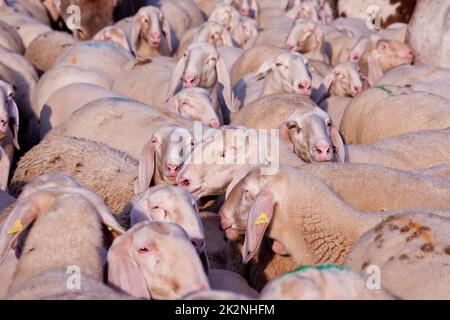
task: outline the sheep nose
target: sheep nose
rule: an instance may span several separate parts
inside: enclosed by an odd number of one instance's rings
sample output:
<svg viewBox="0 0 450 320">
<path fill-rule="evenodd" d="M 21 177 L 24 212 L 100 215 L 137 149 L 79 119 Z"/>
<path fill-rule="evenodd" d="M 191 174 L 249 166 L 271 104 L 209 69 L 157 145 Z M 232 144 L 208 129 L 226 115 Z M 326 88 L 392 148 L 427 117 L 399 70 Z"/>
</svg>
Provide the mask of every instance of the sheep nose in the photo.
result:
<svg viewBox="0 0 450 320">
<path fill-rule="evenodd" d="M 290 51 L 294 49 L 295 49 L 295 45 L 294 45 L 290 43 L 286 43 L 285 48 L 286 46 L 286 49 Z"/>
<path fill-rule="evenodd" d="M 220 122 L 218 120 L 214 119 L 209 121 L 209 126 L 212 128 L 219 128 L 220 126 Z"/>
<path fill-rule="evenodd" d="M 176 176 L 177 173 L 180 169 L 180 165 L 178 165 L 170 163 L 166 163 L 164 167 L 168 174 L 168 175 L 172 176 Z"/>
<path fill-rule="evenodd" d="M 161 39 L 161 34 L 158 32 L 152 32 L 150 35 L 151 39 L 156 41 L 160 41 Z"/>
<path fill-rule="evenodd" d="M 183 86 L 186 88 L 194 87 L 197 79 L 197 77 L 193 75 L 187 75 L 185 76 L 184 77 L 184 81 Z"/>
<path fill-rule="evenodd" d="M 314 156 L 314 160 L 319 162 L 323 162 L 332 161 L 333 147 L 331 144 L 324 141 L 319 141 L 314 147 L 313 152 Z"/>
<path fill-rule="evenodd" d="M 308 81 L 303 81 L 298 84 L 299 93 L 307 96 L 311 95 L 311 83 Z"/>
<path fill-rule="evenodd" d="M 363 89 L 362 85 L 357 85 L 356 87 L 355 85 L 353 89 L 355 93 L 359 93 L 363 91 Z"/>
</svg>

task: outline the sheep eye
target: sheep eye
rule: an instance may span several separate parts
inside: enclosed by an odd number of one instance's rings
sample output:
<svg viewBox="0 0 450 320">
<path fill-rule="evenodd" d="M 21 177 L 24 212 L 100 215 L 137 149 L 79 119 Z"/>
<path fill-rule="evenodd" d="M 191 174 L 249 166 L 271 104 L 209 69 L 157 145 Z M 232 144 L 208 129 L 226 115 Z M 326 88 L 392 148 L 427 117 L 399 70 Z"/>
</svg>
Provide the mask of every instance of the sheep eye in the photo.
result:
<svg viewBox="0 0 450 320">
<path fill-rule="evenodd" d="M 225 158 L 225 152 L 224 151 L 220 153 L 219 156 L 219 157 L 224 158 Z"/>
<path fill-rule="evenodd" d="M 328 119 L 326 123 L 326 124 L 329 128 L 332 124 L 332 120 Z"/>
<path fill-rule="evenodd" d="M 283 66 L 283 64 L 281 63 L 276 63 L 276 66 L 279 67 Z"/>
<path fill-rule="evenodd" d="M 150 209 L 155 210 L 157 210 L 161 207 L 157 206 L 154 206 Z"/>
</svg>

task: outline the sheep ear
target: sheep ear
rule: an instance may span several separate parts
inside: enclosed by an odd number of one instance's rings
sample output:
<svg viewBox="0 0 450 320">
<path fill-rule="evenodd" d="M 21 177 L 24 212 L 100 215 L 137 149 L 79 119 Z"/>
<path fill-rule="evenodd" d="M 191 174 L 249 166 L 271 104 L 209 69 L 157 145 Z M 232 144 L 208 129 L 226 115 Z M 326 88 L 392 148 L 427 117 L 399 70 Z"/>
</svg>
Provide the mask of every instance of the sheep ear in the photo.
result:
<svg viewBox="0 0 450 320">
<path fill-rule="evenodd" d="M 50 206 L 52 205 L 54 198 L 53 196 L 46 192 L 36 192 L 17 205 L 7 218 L 0 232 L 0 265 L 4 262 L 9 250 L 15 248 L 15 243 L 21 233 L 25 230 L 36 220 L 38 216 Z"/>
<path fill-rule="evenodd" d="M 12 117 L 13 121 L 11 122 L 12 121 L 9 122 L 10 128 L 13 133 L 13 139 L 14 144 L 17 149 L 20 149 L 18 141 L 19 121 L 19 115 L 18 108 L 13 98 L 11 97 L 9 98 L 8 99 L 7 106 L 7 110 L 10 120 Z"/>
<path fill-rule="evenodd" d="M 187 59 L 187 57 L 183 55 L 178 62 L 174 70 L 170 81 L 168 93 L 168 97 L 166 98 L 169 98 L 175 95 L 180 85 L 181 79 L 184 73 L 186 65 Z"/>
<path fill-rule="evenodd" d="M 335 76 L 334 71 L 331 71 L 324 77 L 320 86 L 317 90 L 318 91 L 314 90 L 315 91 L 313 95 L 313 100 L 318 104 L 327 97 L 330 89 L 332 85 L 335 80 Z"/>
<path fill-rule="evenodd" d="M 243 262 L 244 264 L 248 263 L 258 250 L 264 235 L 273 217 L 275 201 L 273 195 L 270 191 L 263 189 L 258 195 L 253 204 L 250 210 L 244 244 L 243 251 Z"/>
<path fill-rule="evenodd" d="M 155 142 L 153 137 L 144 147 L 141 153 L 138 169 L 138 177 L 134 185 L 134 193 L 138 194 L 145 191 L 149 186 L 153 177 L 154 172 L 155 168 Z"/>
<path fill-rule="evenodd" d="M 377 59 L 371 54 L 369 54 L 367 59 L 368 65 L 368 83 L 372 86 L 383 76 L 383 72 L 379 63 Z"/>
<path fill-rule="evenodd" d="M 249 173 L 254 166 L 249 164 L 245 164 L 238 170 L 234 176 L 232 181 L 228 186 L 226 190 L 226 194 L 225 199 L 227 199 L 229 195 L 236 185 Z"/>
<path fill-rule="evenodd" d="M 337 154 L 338 160 L 338 162 L 343 163 L 345 162 L 345 149 L 343 141 L 338 129 L 334 126 L 330 126 L 329 132 L 330 138 L 335 148 Z"/>
<path fill-rule="evenodd" d="M 142 25 L 139 14 L 138 16 L 137 14 L 133 19 L 132 24 L 130 39 L 131 48 L 134 54 L 137 55 L 138 45 L 139 45 L 139 41 Z"/>
<path fill-rule="evenodd" d="M 165 110 L 175 113 L 180 114 L 179 103 L 177 96 L 172 96 L 174 97 L 169 98 L 167 102 L 163 106 Z"/>
<path fill-rule="evenodd" d="M 207 256 L 206 245 L 204 241 L 203 247 L 203 251 L 199 256 L 203 266 L 204 270 L 207 276 L 209 273 L 210 269 L 210 265 L 209 260 Z"/>
<path fill-rule="evenodd" d="M 221 56 L 219 58 L 216 63 L 216 69 L 218 81 L 222 86 L 222 95 L 228 109 L 232 112 L 233 112 L 234 97 L 231 85 L 230 75 L 224 60 Z"/>
<path fill-rule="evenodd" d="M 10 167 L 10 162 L 9 158 L 5 152 L 3 148 L 0 147 L 0 157 L 1 155 L 0 164 L 0 189 L 4 191 L 6 191 L 7 190 L 8 182 Z"/>
<path fill-rule="evenodd" d="M 293 153 L 294 151 L 294 146 L 290 135 L 289 128 L 289 124 L 288 122 L 284 122 L 280 127 L 279 135 L 282 142 L 286 143 L 286 144 Z"/>
<path fill-rule="evenodd" d="M 268 73 L 272 70 L 273 70 L 275 64 L 275 60 L 273 59 L 266 61 L 260 65 L 260 66 L 257 71 L 256 70 L 255 76 L 257 80 L 260 80 L 266 77 Z"/>
<path fill-rule="evenodd" d="M 135 297 L 149 299 L 151 298 L 144 278 L 139 267 L 131 254 L 131 240 L 129 234 L 124 234 L 115 239 L 111 247 L 108 252 L 108 283 L 119 288 L 125 292 Z"/>
<path fill-rule="evenodd" d="M 164 19 L 161 27 L 167 42 L 170 52 L 173 52 L 172 39 L 171 29 L 169 24 L 167 20 L 165 19 Z"/>
</svg>

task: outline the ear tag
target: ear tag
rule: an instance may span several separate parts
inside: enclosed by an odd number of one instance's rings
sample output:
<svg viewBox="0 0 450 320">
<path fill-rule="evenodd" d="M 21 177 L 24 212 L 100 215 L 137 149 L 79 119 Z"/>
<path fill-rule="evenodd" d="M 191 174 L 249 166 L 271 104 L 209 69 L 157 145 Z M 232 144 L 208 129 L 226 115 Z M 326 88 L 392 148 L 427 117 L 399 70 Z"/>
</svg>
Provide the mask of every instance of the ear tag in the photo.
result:
<svg viewBox="0 0 450 320">
<path fill-rule="evenodd" d="M 15 221 L 12 227 L 11 227 L 7 230 L 7 234 L 14 234 L 21 231 L 24 227 L 21 221 L 21 220 L 17 219 L 19 220 L 15 220 Z"/>
<path fill-rule="evenodd" d="M 255 221 L 255 225 L 265 224 L 269 223 L 269 219 L 266 213 L 264 212 L 262 212 Z"/>
</svg>

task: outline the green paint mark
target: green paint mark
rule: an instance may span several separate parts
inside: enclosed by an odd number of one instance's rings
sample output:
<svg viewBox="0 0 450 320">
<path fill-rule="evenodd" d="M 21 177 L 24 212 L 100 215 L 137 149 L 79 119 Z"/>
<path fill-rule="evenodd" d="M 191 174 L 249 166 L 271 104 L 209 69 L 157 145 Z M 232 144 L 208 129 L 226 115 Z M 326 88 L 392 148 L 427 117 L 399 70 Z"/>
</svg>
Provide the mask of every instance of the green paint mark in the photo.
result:
<svg viewBox="0 0 450 320">
<path fill-rule="evenodd" d="M 307 270 L 314 269 L 319 270 L 319 271 L 331 269 L 344 270 L 349 270 L 345 266 L 327 263 L 319 265 L 311 266 L 309 266 L 307 265 L 299 267 L 293 270 L 286 273 L 287 274 L 292 274 L 305 271 Z"/>
<path fill-rule="evenodd" d="M 390 96 L 395 96 L 394 92 L 392 90 L 388 89 L 384 86 L 382 85 L 377 86 L 373 87 L 381 90 L 387 93 L 389 97 Z"/>
</svg>

